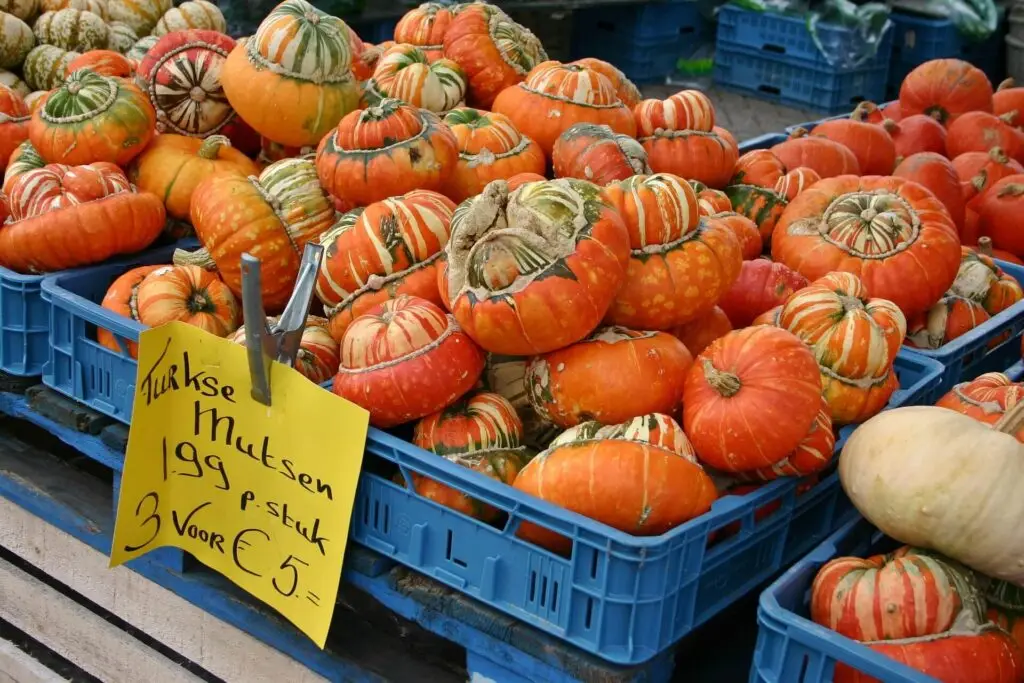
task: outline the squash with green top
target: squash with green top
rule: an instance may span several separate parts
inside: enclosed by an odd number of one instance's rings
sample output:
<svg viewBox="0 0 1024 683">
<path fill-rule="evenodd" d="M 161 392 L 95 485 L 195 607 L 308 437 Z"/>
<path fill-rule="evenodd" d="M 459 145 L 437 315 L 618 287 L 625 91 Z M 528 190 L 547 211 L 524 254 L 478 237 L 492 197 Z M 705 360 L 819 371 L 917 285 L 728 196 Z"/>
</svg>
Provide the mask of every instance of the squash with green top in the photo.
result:
<svg viewBox="0 0 1024 683">
<path fill-rule="evenodd" d="M 32 145 L 30 140 L 26 139 L 18 145 L 6 161 L 6 169 L 3 184 L 3 193 L 9 196 L 13 185 L 17 178 L 29 171 L 45 166 L 45 162 Z"/>
</svg>

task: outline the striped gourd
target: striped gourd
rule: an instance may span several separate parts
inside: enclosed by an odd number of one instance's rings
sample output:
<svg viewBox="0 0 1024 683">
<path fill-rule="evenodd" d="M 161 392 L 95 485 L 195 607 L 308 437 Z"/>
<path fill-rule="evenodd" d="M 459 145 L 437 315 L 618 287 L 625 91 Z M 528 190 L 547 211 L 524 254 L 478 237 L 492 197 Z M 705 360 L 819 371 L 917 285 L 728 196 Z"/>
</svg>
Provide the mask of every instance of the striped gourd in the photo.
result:
<svg viewBox="0 0 1024 683">
<path fill-rule="evenodd" d="M 159 37 L 155 36 L 146 36 L 136 41 L 126 53 L 126 57 L 135 62 L 140 63 L 152 47 L 159 41 Z"/>
<path fill-rule="evenodd" d="M 36 44 L 36 40 L 31 28 L 23 21 L 12 14 L 0 11 L 0 68 L 10 69 L 20 67 Z"/>
<path fill-rule="evenodd" d="M 83 52 L 96 49 L 106 49 L 109 36 L 109 29 L 101 17 L 91 12 L 71 8 L 67 8 L 53 12 L 47 12 L 40 16 L 33 29 L 38 43 L 54 45 L 65 50 Z"/>
<path fill-rule="evenodd" d="M 173 5 L 173 0 L 107 0 L 107 15 L 110 20 L 125 23 L 132 27 L 136 34 L 141 37 L 148 36 L 159 20 Z"/>
<path fill-rule="evenodd" d="M 40 11 L 45 12 L 58 11 L 66 8 L 70 8 L 87 11 L 91 12 L 106 20 L 106 0 L 40 0 Z"/>
<path fill-rule="evenodd" d="M 250 59 L 266 68 L 272 68 L 287 76 L 316 83 L 339 81 L 350 77 L 352 58 L 347 25 L 341 20 L 325 13 L 303 0 L 287 0 L 276 7 L 259 26 L 254 36 L 246 42 Z"/>
<path fill-rule="evenodd" d="M 319 384 L 331 378 L 337 370 L 340 362 L 340 351 L 338 343 L 329 335 L 327 328 L 327 319 L 309 314 L 305 322 L 294 363 L 294 368 L 310 381 Z M 230 341 L 244 346 L 246 342 L 246 330 L 244 324 L 228 337 Z M 280 317 L 269 317 L 267 323 L 273 327 L 280 324 Z"/>
<path fill-rule="evenodd" d="M 122 22 L 109 22 L 108 27 L 109 33 L 108 38 L 107 49 L 109 49 L 127 55 L 132 48 L 138 41 L 138 37 L 134 30 L 129 25 Z"/>
<path fill-rule="evenodd" d="M 0 5 L 0 9 L 12 15 L 25 22 L 31 21 L 36 17 L 40 10 L 40 5 L 39 0 L 4 0 Z"/>
<path fill-rule="evenodd" d="M 691 130 L 710 132 L 715 124 L 715 110 L 710 100 L 704 93 L 694 90 L 684 90 L 664 100 L 648 99 L 637 104 L 634 110 L 638 137 L 654 136 L 657 131 L 674 131 Z"/>
<path fill-rule="evenodd" d="M 45 166 L 45 162 L 32 145 L 29 140 L 25 140 L 15 149 L 7 163 L 3 186 L 3 192 L 9 196 L 16 179 L 29 171 Z"/>
<path fill-rule="evenodd" d="M 455 62 L 444 58 L 435 59 L 431 64 L 425 51 L 413 45 L 399 44 L 386 51 L 380 60 L 373 75 L 367 84 L 364 96 L 368 105 L 374 106 L 387 97 L 395 98 L 415 106 L 442 113 L 463 105 L 467 86 L 465 74 Z"/>
<path fill-rule="evenodd" d="M 0 84 L 1 84 L 13 90 L 23 98 L 31 92 L 31 88 L 16 74 L 12 72 L 4 70 L 0 70 Z"/>
<path fill-rule="evenodd" d="M 31 50 L 25 59 L 22 70 L 25 81 L 33 90 L 50 90 L 57 87 L 64 82 L 67 65 L 81 53 L 68 51 L 53 45 L 40 45 Z"/>
<path fill-rule="evenodd" d="M 152 31 L 152 35 L 162 36 L 172 32 L 194 29 L 214 30 L 220 32 L 226 32 L 227 28 L 225 18 L 217 6 L 205 0 L 188 0 L 179 6 L 169 9 L 160 19 Z"/>
<path fill-rule="evenodd" d="M 430 58 L 440 57 L 443 52 L 443 41 L 444 35 L 453 18 L 455 8 L 438 2 L 426 2 L 408 11 L 398 22 L 394 31 L 395 42 L 414 45 L 423 49 Z"/>
</svg>

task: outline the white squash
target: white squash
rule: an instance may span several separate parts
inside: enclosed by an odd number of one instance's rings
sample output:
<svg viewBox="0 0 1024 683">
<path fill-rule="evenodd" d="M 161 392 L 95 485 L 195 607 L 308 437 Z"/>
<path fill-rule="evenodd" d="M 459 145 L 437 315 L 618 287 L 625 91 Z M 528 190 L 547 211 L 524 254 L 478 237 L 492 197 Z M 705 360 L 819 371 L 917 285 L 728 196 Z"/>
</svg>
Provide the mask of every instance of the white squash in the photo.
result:
<svg viewBox="0 0 1024 683">
<path fill-rule="evenodd" d="M 888 535 L 905 544 L 937 550 L 989 576 L 1024 586 L 1024 445 L 1005 432 L 1015 432 L 1024 416 L 1024 402 L 1011 409 L 993 428 L 964 415 L 939 407 L 906 407 L 880 413 L 857 428 L 842 451 L 838 467 L 843 488 L 861 514 Z"/>
</svg>

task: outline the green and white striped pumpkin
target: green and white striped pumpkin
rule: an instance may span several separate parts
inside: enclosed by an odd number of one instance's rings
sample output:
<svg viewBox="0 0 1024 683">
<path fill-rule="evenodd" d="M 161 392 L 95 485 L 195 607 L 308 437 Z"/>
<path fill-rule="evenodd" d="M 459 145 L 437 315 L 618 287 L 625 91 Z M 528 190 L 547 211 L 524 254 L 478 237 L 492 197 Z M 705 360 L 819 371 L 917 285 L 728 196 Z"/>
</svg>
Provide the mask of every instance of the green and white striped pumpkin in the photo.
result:
<svg viewBox="0 0 1024 683">
<path fill-rule="evenodd" d="M 161 36 L 171 32 L 188 30 L 193 29 L 212 30 L 220 32 L 226 32 L 226 21 L 218 6 L 204 0 L 188 0 L 177 7 L 173 7 L 166 12 L 157 23 L 152 32 L 153 36 Z"/>
<path fill-rule="evenodd" d="M 109 34 L 108 38 L 107 49 L 126 55 L 138 41 L 138 37 L 133 29 L 128 25 L 122 22 L 110 22 L 108 25 Z"/>
<path fill-rule="evenodd" d="M 0 70 L 0 83 L 14 91 L 23 98 L 31 92 L 31 88 L 16 74 L 12 72 L 4 70 Z"/>
<path fill-rule="evenodd" d="M 321 84 L 351 78 L 351 50 L 348 26 L 341 20 L 325 13 L 304 0 L 285 0 L 273 10 L 259 26 L 254 36 L 245 43 L 251 59 L 263 68 L 269 68 L 281 75 Z"/>
<path fill-rule="evenodd" d="M 8 69 L 20 67 L 29 53 L 37 43 L 31 28 L 23 21 L 13 14 L 0 11 L 0 68 Z"/>
<path fill-rule="evenodd" d="M 126 52 L 126 57 L 137 64 L 141 62 L 152 48 L 159 40 L 159 36 L 146 36 L 136 41 L 132 47 Z"/>
<path fill-rule="evenodd" d="M 85 11 L 89 11 L 106 20 L 106 4 L 105 0 L 41 0 L 40 5 L 41 12 L 57 11 L 67 8 L 71 8 Z"/>
<path fill-rule="evenodd" d="M 23 77 L 27 84 L 34 90 L 50 90 L 64 83 L 66 67 L 74 58 L 78 57 L 80 53 L 73 51 L 68 51 L 53 45 L 40 45 L 31 50 L 26 58 L 22 68 Z"/>
<path fill-rule="evenodd" d="M 3 185 L 3 192 L 9 195 L 12 187 L 17 178 L 27 172 L 45 166 L 45 162 L 27 138 L 15 149 L 7 163 Z"/>
<path fill-rule="evenodd" d="M 6 12 L 15 16 L 23 21 L 28 22 L 34 19 L 39 14 L 39 0 L 0 0 L 0 11 Z"/>
<path fill-rule="evenodd" d="M 139 37 L 144 37 L 149 35 L 159 20 L 173 5 L 173 0 L 107 0 L 107 16 L 109 20 L 126 23 L 131 27 Z"/>
<path fill-rule="evenodd" d="M 66 50 L 82 52 L 99 49 L 107 49 L 109 30 L 102 18 L 91 12 L 70 8 L 52 12 L 47 12 L 40 16 L 34 27 L 35 36 L 39 43 L 54 45 Z"/>
</svg>

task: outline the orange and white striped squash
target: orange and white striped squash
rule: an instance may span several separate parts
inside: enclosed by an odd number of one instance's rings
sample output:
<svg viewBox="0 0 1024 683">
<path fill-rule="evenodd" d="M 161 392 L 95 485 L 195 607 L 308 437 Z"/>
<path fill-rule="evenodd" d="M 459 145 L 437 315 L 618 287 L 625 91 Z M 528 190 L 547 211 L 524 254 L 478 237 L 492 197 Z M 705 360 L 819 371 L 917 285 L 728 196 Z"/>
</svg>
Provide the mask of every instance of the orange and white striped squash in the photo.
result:
<svg viewBox="0 0 1024 683">
<path fill-rule="evenodd" d="M 849 273 L 833 272 L 813 282 L 790 297 L 781 310 L 777 324 L 806 342 L 813 351 L 820 368 L 824 396 L 829 404 L 833 420 L 840 425 L 861 422 L 881 411 L 899 385 L 892 365 L 906 335 L 907 322 L 899 308 L 891 301 L 869 297 L 865 287 L 858 277 Z"/>
<path fill-rule="evenodd" d="M 615 132 L 608 126 L 589 123 L 579 123 L 565 130 L 555 142 L 551 154 L 555 177 L 567 177 L 587 180 L 601 186 L 639 174 L 648 174 L 652 172 L 648 164 L 646 151 L 633 137 Z"/>
<path fill-rule="evenodd" d="M 454 318 L 432 303 L 417 297 L 402 295 L 383 303 L 355 320 L 346 332 L 341 345 L 341 363 L 333 384 L 333 392 L 369 410 L 371 424 L 378 427 L 390 427 L 430 415 L 452 404 L 475 385 L 484 368 L 484 354 L 459 327 Z"/>
<path fill-rule="evenodd" d="M 522 83 L 504 89 L 494 101 L 493 110 L 509 117 L 521 131 L 539 144 L 549 156 L 560 135 L 577 123 L 590 123 L 609 126 L 614 132 L 632 137 L 637 132 L 631 110 L 620 100 L 612 82 L 599 72 L 577 63 L 563 64 L 556 61 L 546 61 L 533 68 Z"/>
<path fill-rule="evenodd" d="M 632 109 L 642 98 L 639 88 L 620 70 L 610 63 L 596 58 L 588 57 L 577 60 L 571 63 L 586 67 L 602 74 L 611 81 L 619 98 L 624 105 Z"/>
<path fill-rule="evenodd" d="M 717 130 L 709 132 L 691 130 L 669 131 L 660 130 L 649 136 L 639 136 L 639 141 L 646 151 L 651 168 L 657 173 L 669 173 L 692 180 L 696 180 L 714 189 L 724 189 L 728 186 L 738 158 L 738 149 L 735 143 Z"/>
<path fill-rule="evenodd" d="M 989 256 L 974 248 L 963 246 L 961 260 L 957 276 L 950 288 L 950 292 L 979 303 L 989 315 L 995 316 L 1023 299 L 1024 295 L 1021 285 L 1014 277 L 1009 275 Z"/>
<path fill-rule="evenodd" d="M 21 97 L 13 90 L 5 86 L 0 86 L 0 162 L 6 167 L 11 156 L 18 147 L 27 141 L 31 116 L 28 108 Z"/>
<path fill-rule="evenodd" d="M 378 105 L 383 98 L 394 98 L 415 106 L 424 108 L 437 113 L 442 113 L 463 105 L 467 86 L 466 76 L 460 67 L 452 60 L 441 58 L 430 61 L 425 51 L 413 45 L 399 43 L 388 49 L 380 58 L 372 76 L 368 81 L 363 94 L 364 102 L 369 106 Z"/>
<path fill-rule="evenodd" d="M 697 195 L 698 203 L 698 208 L 700 215 L 706 217 L 732 211 L 732 206 L 731 201 L 725 191 L 709 188 L 699 181 L 691 180 L 690 183 Z"/>
<path fill-rule="evenodd" d="M 1002 372 L 989 372 L 981 375 L 975 379 L 957 384 L 935 404 L 961 413 L 987 424 L 995 424 L 1011 408 L 1024 398 L 1024 385 L 1013 382 Z M 1016 433 L 1018 440 L 1024 441 L 1024 428 Z"/>
<path fill-rule="evenodd" d="M 805 190 L 821 179 L 820 175 L 811 168 L 803 167 L 799 167 L 788 172 L 777 181 L 773 190 L 787 201 L 791 201 L 797 196 Z"/>
<path fill-rule="evenodd" d="M 142 281 L 151 273 L 166 266 L 161 264 L 136 267 L 120 275 L 109 287 L 101 303 L 102 307 L 118 315 L 138 322 L 137 301 L 137 290 Z M 110 331 L 101 327 L 97 327 L 97 340 L 102 346 L 118 353 L 122 351 L 121 341 Z M 133 359 L 138 357 L 138 343 L 130 340 L 124 340 L 125 349 Z"/>
<path fill-rule="evenodd" d="M 480 380 L 483 389 L 497 394 L 508 400 L 516 411 L 523 425 L 523 443 L 537 451 L 545 450 L 550 443 L 562 430 L 538 414 L 531 404 L 525 378 L 531 358 L 519 356 L 508 356 L 496 354 L 487 354 L 484 372 Z"/>
<path fill-rule="evenodd" d="M 636 125 L 636 133 L 638 137 L 649 137 L 660 131 L 678 131 L 689 130 L 705 132 L 711 132 L 715 125 L 715 109 L 709 98 L 702 92 L 695 90 L 683 90 L 663 100 L 653 99 L 646 99 L 636 104 L 633 109 Z"/>
<path fill-rule="evenodd" d="M 395 42 L 414 45 L 422 49 L 431 62 L 443 56 L 443 40 L 446 32 L 451 23 L 457 8 L 437 2 L 426 2 L 405 13 L 395 26 L 394 35 Z"/>
<path fill-rule="evenodd" d="M 46 163 L 32 145 L 31 141 L 26 139 L 15 148 L 6 161 L 6 169 L 3 184 L 3 192 L 9 196 L 13 186 L 18 177 L 31 170 L 44 167 Z"/>
<path fill-rule="evenodd" d="M 238 327 L 241 313 L 238 303 L 231 291 L 216 273 L 191 265 L 168 265 L 160 268 L 148 274 L 138 286 L 136 293 L 136 309 L 139 322 L 152 328 L 171 322 L 179 321 L 199 328 L 216 336 L 225 337 Z"/>
<path fill-rule="evenodd" d="M 328 322 L 325 318 L 309 315 L 304 325 L 294 363 L 294 369 L 314 383 L 321 384 L 335 375 L 340 363 L 340 347 L 337 341 L 333 339 L 327 328 Z M 232 341 L 244 346 L 246 342 L 246 329 L 243 324 L 228 338 Z M 272 317 L 267 319 L 272 329 L 280 322 L 280 317 Z"/>
<path fill-rule="evenodd" d="M 743 473 L 744 477 L 765 481 L 769 481 L 782 477 L 803 477 L 817 473 L 825 469 L 835 456 L 835 435 L 830 407 L 826 399 L 822 396 L 822 404 L 808 434 L 796 449 L 782 460 L 768 467 L 756 469 L 748 473 Z"/>
<path fill-rule="evenodd" d="M 667 330 L 694 320 L 708 313 L 738 277 L 743 260 L 740 242 L 731 229 L 720 222 L 704 221 L 700 218 L 696 193 L 686 180 L 669 174 L 657 174 L 648 176 L 635 176 L 608 186 L 604 193 L 626 223 L 631 250 L 625 284 L 618 293 L 606 317 L 608 323 L 637 329 Z"/>
<path fill-rule="evenodd" d="M 770 189 L 774 188 L 787 173 L 786 167 L 776 155 L 767 149 L 759 149 L 746 152 L 738 158 L 734 166 L 732 176 L 729 182 L 730 185 L 750 185 Z"/>
<path fill-rule="evenodd" d="M 911 318 L 908 323 L 907 345 L 916 348 L 936 350 L 960 337 L 992 318 L 979 302 L 948 292 L 926 311 Z"/>
<path fill-rule="evenodd" d="M 437 284 L 437 261 L 449 238 L 451 218 L 456 205 L 445 196 L 428 190 L 415 190 L 402 196 L 392 197 L 344 214 L 334 226 L 320 236 L 319 242 L 326 249 L 317 280 L 316 290 L 330 319 L 330 332 L 339 342 L 353 320 L 378 304 L 402 294 L 414 295 L 442 306 Z"/>
</svg>

